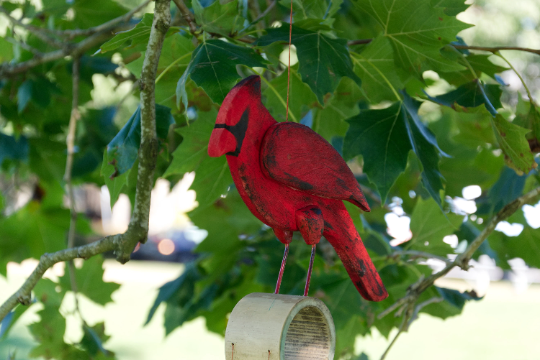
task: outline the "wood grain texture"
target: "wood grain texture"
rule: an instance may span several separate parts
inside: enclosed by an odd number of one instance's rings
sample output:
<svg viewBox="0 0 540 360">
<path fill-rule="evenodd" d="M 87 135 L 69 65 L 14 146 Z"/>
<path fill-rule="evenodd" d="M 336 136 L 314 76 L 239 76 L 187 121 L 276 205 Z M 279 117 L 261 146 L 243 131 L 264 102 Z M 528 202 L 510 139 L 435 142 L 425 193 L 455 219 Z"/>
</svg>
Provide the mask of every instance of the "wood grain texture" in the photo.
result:
<svg viewBox="0 0 540 360">
<path fill-rule="evenodd" d="M 383 284 L 342 201 L 347 200 L 365 210 L 369 208 L 356 180 L 345 162 L 330 144 L 309 128 L 299 124 L 277 123 L 261 102 L 259 76 L 252 76 L 243 80 L 232 89 L 224 100 L 217 117 L 216 126 L 210 138 L 208 153 L 212 156 L 226 155 L 231 174 L 240 195 L 252 213 L 265 224 L 273 228 L 279 240 L 285 244 L 290 243 L 292 232 L 301 231 L 305 241 L 310 245 L 319 242 L 313 238 L 319 236 L 322 221 L 322 233 L 333 246 L 360 294 L 367 300 L 380 301 L 388 296 Z M 311 213 L 302 215 L 298 211 L 309 209 L 316 209 L 320 214 Z"/>
<path fill-rule="evenodd" d="M 230 315 L 225 335 L 225 354 L 227 360 L 267 359 L 274 360 L 309 360 L 318 359 L 330 360 L 334 359 L 335 343 L 335 328 L 330 312 L 323 302 L 317 299 L 309 297 L 274 294 L 252 293 L 243 298 L 235 307 Z"/>
</svg>

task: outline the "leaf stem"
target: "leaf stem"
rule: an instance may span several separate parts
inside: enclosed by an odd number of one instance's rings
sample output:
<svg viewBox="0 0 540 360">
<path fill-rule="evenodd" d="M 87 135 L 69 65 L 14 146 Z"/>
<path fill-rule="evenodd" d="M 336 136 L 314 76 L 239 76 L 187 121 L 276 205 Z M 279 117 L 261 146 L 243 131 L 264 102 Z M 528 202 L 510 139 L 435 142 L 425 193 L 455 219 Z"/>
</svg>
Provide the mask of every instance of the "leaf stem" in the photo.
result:
<svg viewBox="0 0 540 360">
<path fill-rule="evenodd" d="M 80 57 L 75 57 L 72 66 L 72 106 L 67 137 L 66 136 L 67 154 L 66 165 L 64 179 L 69 202 L 70 214 L 70 222 L 67 243 L 67 249 L 74 248 L 77 218 L 77 213 L 75 207 L 75 199 L 72 181 L 72 172 L 77 123 L 80 117 L 78 107 L 80 70 Z M 85 321 L 80 310 L 78 296 L 78 288 L 76 280 L 74 261 L 70 259 L 67 263 L 71 287 L 74 294 L 75 304 L 75 308 L 84 324 Z"/>
<path fill-rule="evenodd" d="M 196 36 L 197 28 L 195 20 L 192 13 L 189 10 L 185 4 L 183 0 L 173 0 L 173 1 L 188 24 L 190 31 L 193 36 Z"/>
<path fill-rule="evenodd" d="M 500 51 L 493 53 L 498 56 L 505 61 L 519 78 L 523 85 L 526 91 L 529 98 L 530 102 L 533 107 L 536 107 L 534 99 L 526 83 L 521 75 L 515 68 L 510 61 L 505 58 L 500 52 Z"/>
<path fill-rule="evenodd" d="M 157 77 L 155 83 L 157 84 L 164 75 L 175 65 L 179 62 L 192 54 L 192 52 L 189 52 L 180 57 L 174 61 L 168 66 L 164 69 L 162 73 Z"/>
</svg>

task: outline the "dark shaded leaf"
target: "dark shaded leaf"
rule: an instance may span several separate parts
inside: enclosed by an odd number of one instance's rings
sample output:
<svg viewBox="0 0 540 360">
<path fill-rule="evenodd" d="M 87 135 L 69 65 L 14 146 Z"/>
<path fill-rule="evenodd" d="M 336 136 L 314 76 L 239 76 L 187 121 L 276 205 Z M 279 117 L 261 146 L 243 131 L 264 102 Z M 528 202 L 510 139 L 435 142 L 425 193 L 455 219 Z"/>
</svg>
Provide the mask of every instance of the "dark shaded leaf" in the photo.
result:
<svg viewBox="0 0 540 360">
<path fill-rule="evenodd" d="M 186 91 L 186 83 L 189 76 L 198 86 L 203 88 L 210 98 L 216 103 L 221 103 L 227 94 L 240 77 L 236 69 L 236 65 L 245 65 L 251 67 L 266 67 L 266 61 L 252 49 L 235 45 L 219 40 L 207 40 L 202 43 L 193 51 L 189 65 L 179 80 L 176 87 L 177 106 L 180 107 L 180 101 L 184 106 L 186 110 L 188 106 L 188 99 Z"/>
<path fill-rule="evenodd" d="M 341 77 L 346 76 L 353 80 L 360 86 L 361 82 L 357 75 L 354 73 L 352 64 L 347 47 L 347 41 L 343 39 L 333 39 L 323 35 L 321 31 L 311 31 L 298 28 L 293 25 L 292 38 L 291 40 L 297 49 L 297 54 L 299 62 L 299 71 L 302 76 L 302 80 L 310 86 L 311 90 L 315 93 L 320 104 L 324 104 L 324 96 L 328 93 L 333 93 L 339 82 Z M 267 34 L 258 40 L 257 45 L 262 46 L 266 46 L 276 42 L 288 42 L 289 38 L 289 27 L 284 25 L 279 28 L 273 28 L 267 29 Z"/>
<path fill-rule="evenodd" d="M 434 286 L 433 288 L 428 290 L 424 295 L 426 297 L 430 296 L 435 297 L 440 297 L 443 301 L 430 304 L 422 308 L 421 312 L 444 319 L 461 314 L 462 311 L 466 302 L 472 300 L 477 301 L 483 298 L 478 297 L 474 291 L 462 293 L 456 290 Z"/>
<path fill-rule="evenodd" d="M 364 159 L 363 171 L 368 175 L 372 183 L 376 184 L 383 204 L 386 200 L 387 194 L 400 173 L 404 172 L 407 162 L 407 154 L 412 148 L 408 138 L 404 119 L 405 115 L 401 103 L 395 103 L 389 107 L 381 110 L 364 110 L 359 115 L 348 120 L 350 126 L 345 137 L 343 148 L 343 153 L 346 160 L 350 159 L 358 154 L 362 155 Z"/>
<path fill-rule="evenodd" d="M 455 104 L 468 108 L 472 108 L 484 105 L 489 112 L 494 116 L 498 114 L 496 109 L 503 107 L 500 102 L 500 97 L 502 92 L 499 85 L 485 85 L 478 81 L 474 81 L 461 86 L 457 89 L 445 94 L 434 97 L 428 96 L 429 99 L 439 104 L 453 108 L 455 108 Z"/>
<path fill-rule="evenodd" d="M 25 136 L 21 136 L 17 138 L 13 136 L 5 135 L 7 134 L 0 133 L 0 166 L 7 159 L 11 160 L 22 161 L 27 161 L 29 153 L 29 145 L 27 140 Z"/>
<path fill-rule="evenodd" d="M 488 196 L 491 204 L 490 205 L 489 213 L 495 213 L 502 209 L 506 205 L 518 198 L 522 194 L 526 179 L 526 176 L 520 176 L 514 171 L 508 167 L 504 167 L 497 181 L 489 191 Z"/>
<path fill-rule="evenodd" d="M 83 324 L 83 328 L 84 334 L 81 340 L 80 344 L 90 355 L 95 356 L 101 353 L 107 357 L 114 357 L 114 353 L 109 351 L 104 348 L 103 343 L 107 341 L 111 337 L 105 334 L 105 322 L 95 323 L 94 327 Z"/>
<path fill-rule="evenodd" d="M 343 148 L 345 160 L 360 154 L 364 157 L 364 170 L 372 183 L 376 184 L 383 203 L 385 202 L 389 191 L 399 175 L 405 170 L 409 150 L 413 150 L 423 166 L 422 182 L 433 198 L 440 204 L 440 197 L 439 192 L 442 188 L 441 176 L 438 169 L 439 154 L 440 150 L 432 133 L 420 122 L 417 111 L 419 105 L 404 93 L 404 103 L 395 103 L 386 109 L 362 111 L 358 116 L 349 119 L 350 127 L 346 134 Z"/>
<path fill-rule="evenodd" d="M 130 169 L 133 165 L 137 158 L 140 144 L 141 132 L 141 117 L 140 106 L 137 109 L 124 126 L 107 146 L 107 160 L 116 170 L 112 177 L 121 175 Z M 170 125 L 175 123 L 174 119 L 171 114 L 171 109 L 162 105 L 156 104 L 156 130 L 158 138 L 163 139 L 167 137 Z"/>
</svg>

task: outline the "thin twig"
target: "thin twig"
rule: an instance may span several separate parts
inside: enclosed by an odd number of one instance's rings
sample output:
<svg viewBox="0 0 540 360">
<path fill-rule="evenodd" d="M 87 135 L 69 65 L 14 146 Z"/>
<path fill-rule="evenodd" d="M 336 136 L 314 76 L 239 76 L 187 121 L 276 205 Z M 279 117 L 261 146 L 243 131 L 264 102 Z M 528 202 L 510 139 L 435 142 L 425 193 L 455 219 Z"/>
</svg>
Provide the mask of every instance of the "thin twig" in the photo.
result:
<svg viewBox="0 0 540 360">
<path fill-rule="evenodd" d="M 30 52 L 35 56 L 38 57 L 42 57 L 43 55 L 44 54 L 40 51 L 34 48 L 26 43 L 22 41 L 17 41 L 17 40 L 13 38 L 7 37 L 6 40 L 11 43 L 15 45 L 17 45 L 26 50 Z"/>
<path fill-rule="evenodd" d="M 540 50 L 528 48 L 519 47 L 511 46 L 501 46 L 493 47 L 481 46 L 467 45 L 451 44 L 455 49 L 466 50 L 474 50 L 490 52 L 494 54 L 502 50 L 510 50 L 528 52 L 540 55 Z M 359 45 L 363 45 L 371 43 L 374 39 L 360 39 L 348 41 L 348 46 Z"/>
<path fill-rule="evenodd" d="M 57 263 L 72 260 L 78 258 L 87 259 L 98 254 L 114 250 L 117 246 L 117 244 L 123 241 L 124 234 L 118 234 L 106 237 L 98 241 L 86 245 L 63 250 L 53 253 L 47 253 L 41 256 L 39 263 L 32 273 L 18 290 L 0 306 L 0 323 L 4 318 L 18 303 L 25 305 L 30 304 L 32 290 L 48 269 Z"/>
<path fill-rule="evenodd" d="M 268 5 L 264 12 L 259 15 L 252 23 L 253 24 L 257 23 L 258 22 L 262 19 L 273 9 L 277 2 L 277 0 L 274 0 Z"/>
<path fill-rule="evenodd" d="M 358 45 L 362 45 L 371 43 L 373 39 L 358 39 L 360 40 L 356 40 L 348 41 L 347 45 L 349 46 Z"/>
<path fill-rule="evenodd" d="M 75 43 L 70 43 L 62 44 L 61 49 L 47 53 L 24 62 L 13 64 L 7 63 L 0 65 L 0 77 L 6 76 L 10 76 L 25 72 L 32 68 L 48 62 L 59 60 L 67 56 L 80 56 L 92 48 L 101 44 L 112 36 L 112 30 L 123 30 L 126 25 L 120 24 L 129 20 L 135 13 L 143 8 L 150 2 L 148 0 L 135 9 L 122 16 L 94 28 L 79 30 L 53 31 L 55 34 L 64 35 L 70 38 L 81 35 L 93 34 L 81 42 Z M 40 30 L 38 27 L 34 29 Z"/>
<path fill-rule="evenodd" d="M 156 132 L 155 95 L 155 83 L 160 55 L 164 40 L 171 23 L 170 6 L 170 0 L 156 0 L 154 17 L 140 79 L 141 139 L 139 153 L 138 179 L 135 196 L 134 209 L 128 231 L 132 229 L 142 236 L 138 239 L 134 238 L 120 244 L 121 251 L 117 259 L 122 262 L 128 261 L 133 250 L 138 242 L 145 243 L 147 239 L 149 219 L 151 191 L 153 187 L 154 173 L 159 146 Z"/>
<path fill-rule="evenodd" d="M 155 13 L 142 71 L 141 82 L 141 143 L 139 153 L 139 162 L 134 209 L 128 229 L 124 234 L 113 235 L 87 245 L 67 249 L 50 254 L 44 254 L 33 272 L 20 288 L 0 306 L 0 323 L 18 303 L 27 305 L 30 303 L 32 290 L 47 270 L 56 263 L 81 258 L 85 259 L 109 251 L 114 251 L 117 260 L 122 263 L 127 262 L 137 243 L 146 241 L 148 234 L 148 225 L 151 193 L 158 148 L 158 142 L 155 130 L 155 101 L 154 86 L 158 63 L 164 38 L 170 23 L 169 0 L 156 0 Z"/>
<path fill-rule="evenodd" d="M 41 57 L 34 58 L 20 63 L 13 64 L 5 63 L 0 66 L 0 77 L 9 76 L 25 72 L 32 68 L 45 63 L 58 60 L 70 55 L 73 56 L 79 56 L 97 45 L 99 45 L 112 36 L 108 33 L 100 32 L 78 43 L 68 45 L 61 49 L 52 52 L 46 53 Z"/>
<path fill-rule="evenodd" d="M 398 332 L 390 343 L 381 357 L 380 360 L 384 360 L 391 349 L 393 345 L 394 345 L 398 338 L 405 329 L 407 326 L 408 317 L 406 313 L 405 315 L 404 313 L 402 322 L 399 329 L 398 328 Z"/>
<path fill-rule="evenodd" d="M 533 97 L 526 83 L 521 75 L 508 59 L 507 60 L 498 50 L 495 54 L 505 61 L 510 67 L 518 77 L 521 81 L 528 95 L 530 102 L 533 107 L 537 107 Z"/>
<path fill-rule="evenodd" d="M 100 25 L 91 28 L 85 29 L 66 30 L 60 31 L 54 31 L 54 33 L 60 36 L 64 36 L 68 38 L 68 39 L 72 39 L 78 36 L 86 36 L 101 32 L 109 31 L 116 27 L 120 23 L 128 22 L 136 13 L 144 9 L 152 0 L 145 0 L 142 4 L 125 14 Z"/>
<path fill-rule="evenodd" d="M 533 49 L 520 47 L 508 46 L 489 47 L 481 46 L 476 46 L 462 45 L 452 44 L 456 49 L 460 49 L 475 50 L 490 52 L 495 54 L 497 52 L 503 50 L 510 50 L 528 52 L 533 53 L 537 55 L 540 55 L 540 50 Z"/>
<path fill-rule="evenodd" d="M 72 181 L 72 172 L 75 143 L 77 122 L 81 116 L 78 109 L 79 87 L 79 78 L 80 58 L 76 57 L 73 62 L 72 69 L 72 106 L 67 137 L 66 136 L 67 154 L 66 165 L 64 179 L 69 200 L 70 210 L 70 225 L 68 233 L 67 248 L 69 249 L 74 247 L 74 243 L 76 230 L 77 216 L 75 205 L 75 199 Z M 67 263 L 71 286 L 74 295 L 76 311 L 84 322 L 79 306 L 78 295 L 78 287 L 76 281 L 74 261 L 70 259 Z"/>
<path fill-rule="evenodd" d="M 192 14 L 187 7 L 183 1 L 184 0 L 173 0 L 173 1 L 179 10 L 183 17 L 187 23 L 192 34 L 192 35 L 196 36 L 197 28 L 195 20 Z"/>
<path fill-rule="evenodd" d="M 397 301 L 378 316 L 379 320 L 395 310 L 404 305 L 410 304 L 414 304 L 422 292 L 432 286 L 436 280 L 442 277 L 455 267 L 465 270 L 469 270 L 469 262 L 474 253 L 493 231 L 499 222 L 504 220 L 510 216 L 523 206 L 540 196 L 540 187 L 539 187 L 525 194 L 508 204 L 495 215 L 477 237 L 472 241 L 464 252 L 458 255 L 454 261 L 448 264 L 440 271 L 426 278 L 422 278 L 417 282 L 409 287 L 405 296 Z"/>
<path fill-rule="evenodd" d="M 34 26 L 25 24 L 21 21 L 16 19 L 11 16 L 8 10 L 0 6 L 0 12 L 4 14 L 12 24 L 20 27 L 25 29 L 46 43 L 54 47 L 58 48 L 62 48 L 64 45 L 62 42 L 48 35 L 44 30 Z"/>
<path fill-rule="evenodd" d="M 408 256 L 415 259 L 417 258 L 434 259 L 441 261 L 447 264 L 451 263 L 451 260 L 447 258 L 433 254 L 425 252 L 412 250 L 407 250 L 403 251 L 397 251 L 388 256 L 396 258 L 402 256 Z"/>
</svg>

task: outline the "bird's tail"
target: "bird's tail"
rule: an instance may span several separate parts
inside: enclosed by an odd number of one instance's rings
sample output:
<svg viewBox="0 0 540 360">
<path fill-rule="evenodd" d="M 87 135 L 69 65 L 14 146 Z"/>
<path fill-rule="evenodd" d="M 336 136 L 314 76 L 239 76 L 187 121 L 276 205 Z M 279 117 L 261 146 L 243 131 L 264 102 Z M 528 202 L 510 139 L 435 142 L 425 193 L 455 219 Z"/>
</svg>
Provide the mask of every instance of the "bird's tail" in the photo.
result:
<svg viewBox="0 0 540 360">
<path fill-rule="evenodd" d="M 381 301 L 387 298 L 388 294 L 372 261 L 343 203 L 340 201 L 333 206 L 331 211 L 324 212 L 325 226 L 324 236 L 331 244 L 340 258 L 354 284 L 359 292 L 365 300 L 376 301 Z"/>
</svg>

